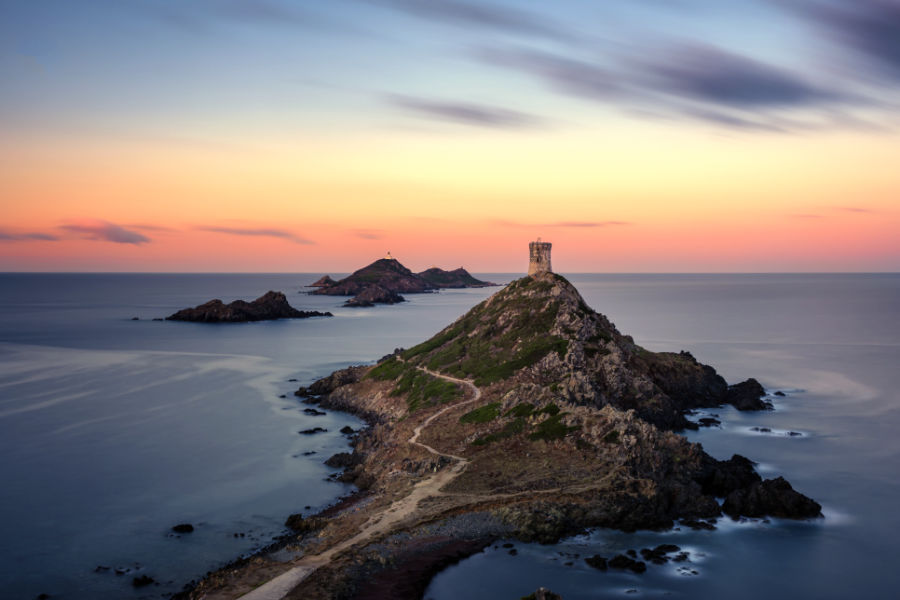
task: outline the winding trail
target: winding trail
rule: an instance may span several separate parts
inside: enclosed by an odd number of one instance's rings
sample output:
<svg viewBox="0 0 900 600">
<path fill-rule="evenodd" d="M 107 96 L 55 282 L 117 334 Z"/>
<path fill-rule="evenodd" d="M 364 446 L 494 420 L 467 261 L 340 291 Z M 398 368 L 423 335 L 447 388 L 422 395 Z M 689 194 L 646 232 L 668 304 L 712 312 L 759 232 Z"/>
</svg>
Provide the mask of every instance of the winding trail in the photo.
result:
<svg viewBox="0 0 900 600">
<path fill-rule="evenodd" d="M 240 597 L 243 600 L 280 600 L 318 568 L 326 564 L 337 554 L 355 545 L 391 530 L 394 525 L 412 515 L 421 501 L 426 498 L 444 495 L 440 490 L 463 472 L 470 462 L 463 457 L 441 452 L 432 447 L 418 441 L 422 431 L 438 418 L 450 411 L 478 401 L 482 395 L 481 390 L 470 380 L 456 378 L 435 372 L 423 367 L 416 368 L 432 376 L 462 385 L 472 391 L 471 398 L 444 408 L 432 415 L 414 429 L 408 443 L 419 447 L 438 457 L 445 457 L 456 462 L 451 468 L 439 470 L 435 475 L 416 484 L 411 492 L 403 497 L 394 501 L 386 510 L 374 515 L 361 526 L 359 533 L 319 554 L 303 557 L 290 569 L 250 592 Z"/>
</svg>

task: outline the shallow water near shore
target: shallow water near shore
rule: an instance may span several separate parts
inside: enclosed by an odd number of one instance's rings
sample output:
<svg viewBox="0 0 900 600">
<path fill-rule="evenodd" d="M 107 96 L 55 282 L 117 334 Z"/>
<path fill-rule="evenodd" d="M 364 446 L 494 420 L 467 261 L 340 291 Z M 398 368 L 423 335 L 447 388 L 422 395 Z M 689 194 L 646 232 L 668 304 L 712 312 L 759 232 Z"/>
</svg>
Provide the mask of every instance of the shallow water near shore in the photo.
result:
<svg viewBox="0 0 900 600">
<path fill-rule="evenodd" d="M 184 583 L 273 539 L 289 513 L 321 509 L 351 488 L 325 479 L 332 471 L 321 462 L 348 445 L 339 428 L 362 425 L 356 418 L 331 411 L 325 416 L 307 416 L 292 391 L 337 368 L 369 361 L 427 338 L 497 289 L 454 290 L 408 297 L 409 303 L 365 309 L 342 309 L 342 299 L 298 294 L 321 275 L 28 275 L 0 274 L 0 477 L 7 484 L 0 488 L 0 580 L 5 598 L 32 598 L 43 592 L 64 598 L 156 597 L 178 591 Z M 723 424 L 688 435 L 720 459 L 737 452 L 759 462 L 763 477 L 782 475 L 825 506 L 826 519 L 810 523 L 720 521 L 718 531 L 621 532 L 597 531 L 550 546 L 516 544 L 518 555 L 491 548 L 436 576 L 425 597 L 441 600 L 462 595 L 473 598 L 520 597 L 543 585 L 570 599 L 638 594 L 706 598 L 886 596 L 900 584 L 895 565 L 900 551 L 892 533 L 899 530 L 900 410 L 900 275 L 591 275 L 568 276 L 592 306 L 650 350 L 688 350 L 733 382 L 755 376 L 770 390 L 786 390 L 772 412 L 752 414 L 728 409 L 712 410 Z M 334 311 L 334 318 L 226 325 L 210 325 L 151 321 L 215 297 L 252 299 L 271 289 L 284 291 L 295 308 Z M 690 562 L 651 566 L 644 575 L 595 571 L 582 559 L 672 542 L 691 552 Z M 161 584 L 135 590 L 131 578 L 146 573 Z M 180 522 L 194 523 L 195 532 L 177 537 L 170 529 Z M 319 425 L 329 432 L 306 437 L 297 431 Z M 492 274 L 482 276 L 505 284 L 515 275 Z"/>
</svg>

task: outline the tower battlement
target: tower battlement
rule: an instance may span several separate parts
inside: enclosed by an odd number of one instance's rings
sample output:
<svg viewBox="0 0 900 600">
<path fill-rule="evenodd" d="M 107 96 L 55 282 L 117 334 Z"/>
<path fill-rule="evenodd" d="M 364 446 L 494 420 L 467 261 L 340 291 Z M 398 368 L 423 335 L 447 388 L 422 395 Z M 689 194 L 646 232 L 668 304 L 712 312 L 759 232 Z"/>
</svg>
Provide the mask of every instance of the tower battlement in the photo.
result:
<svg viewBox="0 0 900 600">
<path fill-rule="evenodd" d="M 530 258 L 529 263 L 528 275 L 531 275 L 542 272 L 552 272 L 551 263 L 551 248 L 552 244 L 548 242 L 542 242 L 539 237 L 538 240 L 529 243 L 529 254 Z"/>
</svg>

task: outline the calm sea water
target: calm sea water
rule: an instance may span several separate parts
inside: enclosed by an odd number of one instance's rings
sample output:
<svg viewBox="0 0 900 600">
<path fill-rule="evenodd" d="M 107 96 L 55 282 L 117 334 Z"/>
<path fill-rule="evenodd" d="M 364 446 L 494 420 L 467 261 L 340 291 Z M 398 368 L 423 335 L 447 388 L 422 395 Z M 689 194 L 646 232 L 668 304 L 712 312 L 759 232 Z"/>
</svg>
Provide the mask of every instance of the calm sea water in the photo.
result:
<svg viewBox="0 0 900 600">
<path fill-rule="evenodd" d="M 348 415 L 306 416 L 291 391 L 345 365 L 372 361 L 399 346 L 408 347 L 430 336 L 497 288 L 409 296 L 409 303 L 359 310 L 340 308 L 341 299 L 301 295 L 302 287 L 322 275 L 32 275 L 0 274 L 0 577 L 5 598 L 32 598 L 41 592 L 68 598 L 157 597 L 280 534 L 286 514 L 324 507 L 350 488 L 324 480 L 331 471 L 321 461 L 347 446 L 338 429 L 361 424 Z M 492 548 L 436 576 L 426 596 L 434 599 L 519 597 L 544 584 L 569 599 L 614 596 L 635 590 L 642 596 L 668 595 L 695 598 L 891 597 L 900 584 L 897 506 L 900 502 L 900 373 L 900 275 L 570 275 L 588 302 L 650 350 L 689 350 L 734 382 L 753 375 L 769 388 L 788 391 L 774 412 L 757 415 L 718 410 L 723 426 L 690 435 L 715 456 L 726 458 L 736 451 L 758 461 L 766 477 L 781 474 L 825 506 L 826 518 L 818 523 L 723 523 L 717 532 L 618 533 L 600 530 L 555 546 L 519 545 L 517 557 Z M 336 318 L 227 325 L 156 322 L 149 320 L 210 299 L 252 299 L 270 289 L 285 291 L 296 308 L 334 311 Z M 653 545 L 669 540 L 692 551 L 691 573 L 681 574 L 674 565 L 652 566 L 643 577 L 590 570 L 579 557 Z M 145 573 L 162 584 L 135 591 L 130 579 Z M 193 522 L 196 532 L 179 537 L 169 535 L 172 524 Z M 327 427 L 325 435 L 301 436 L 296 431 L 314 426 Z M 125 575 L 94 571 L 99 566 L 132 570 Z M 508 282 L 514 275 L 486 274 L 493 281 Z M 753 426 L 772 428 L 770 436 L 751 432 Z M 777 435 L 790 430 L 803 432 L 802 438 Z"/>
</svg>

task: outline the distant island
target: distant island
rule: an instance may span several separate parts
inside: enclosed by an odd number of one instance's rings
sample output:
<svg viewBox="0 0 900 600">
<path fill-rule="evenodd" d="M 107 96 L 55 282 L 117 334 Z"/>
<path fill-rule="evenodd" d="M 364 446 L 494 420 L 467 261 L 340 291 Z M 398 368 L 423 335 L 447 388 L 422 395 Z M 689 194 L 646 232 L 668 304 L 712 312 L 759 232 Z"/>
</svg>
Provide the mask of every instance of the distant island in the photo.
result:
<svg viewBox="0 0 900 600">
<path fill-rule="evenodd" d="M 344 304 L 348 306 L 367 307 L 376 304 L 393 304 L 405 301 L 401 294 L 406 293 L 425 293 L 448 288 L 474 288 L 494 286 L 494 283 L 478 280 L 461 267 L 450 272 L 434 266 L 420 273 L 413 272 L 388 253 L 386 257 L 378 260 L 356 271 L 338 282 L 326 275 L 309 286 L 319 288 L 309 293 L 321 295 L 354 296 Z"/>
<path fill-rule="evenodd" d="M 329 317 L 333 316 L 330 312 L 308 311 L 301 311 L 294 308 L 288 303 L 285 294 L 281 292 L 271 291 L 251 302 L 239 300 L 226 304 L 218 299 L 214 299 L 193 308 L 186 308 L 166 317 L 166 320 L 212 323 L 228 323 L 283 319 L 291 319 L 315 317 Z"/>
<path fill-rule="evenodd" d="M 784 478 L 763 480 L 747 457 L 718 460 L 676 432 L 693 426 L 684 413 L 729 402 L 745 409 L 765 409 L 764 391 L 754 379 L 730 387 L 721 376 L 688 353 L 653 352 L 639 346 L 601 314 L 591 309 L 571 283 L 549 270 L 549 244 L 532 249 L 532 274 L 513 282 L 422 343 L 382 358 L 376 365 L 347 367 L 296 391 L 306 402 L 358 414 L 371 426 L 355 434 L 353 451 L 330 457 L 328 464 L 344 467 L 340 480 L 355 483 L 360 492 L 317 514 L 293 514 L 286 523 L 294 531 L 262 553 L 233 563 L 184 593 L 184 597 L 237 597 L 254 589 L 252 598 L 418 598 L 436 571 L 503 538 L 550 543 L 596 526 L 625 530 L 670 528 L 679 520 L 682 527 L 713 529 L 723 513 L 733 518 L 812 518 L 821 516 L 821 505 L 793 489 Z M 665 544 L 612 556 L 584 557 L 586 564 L 597 569 L 627 569 L 641 574 L 649 563 L 691 562 L 691 552 Z M 284 562 L 285 550 L 296 556 Z"/>
</svg>

